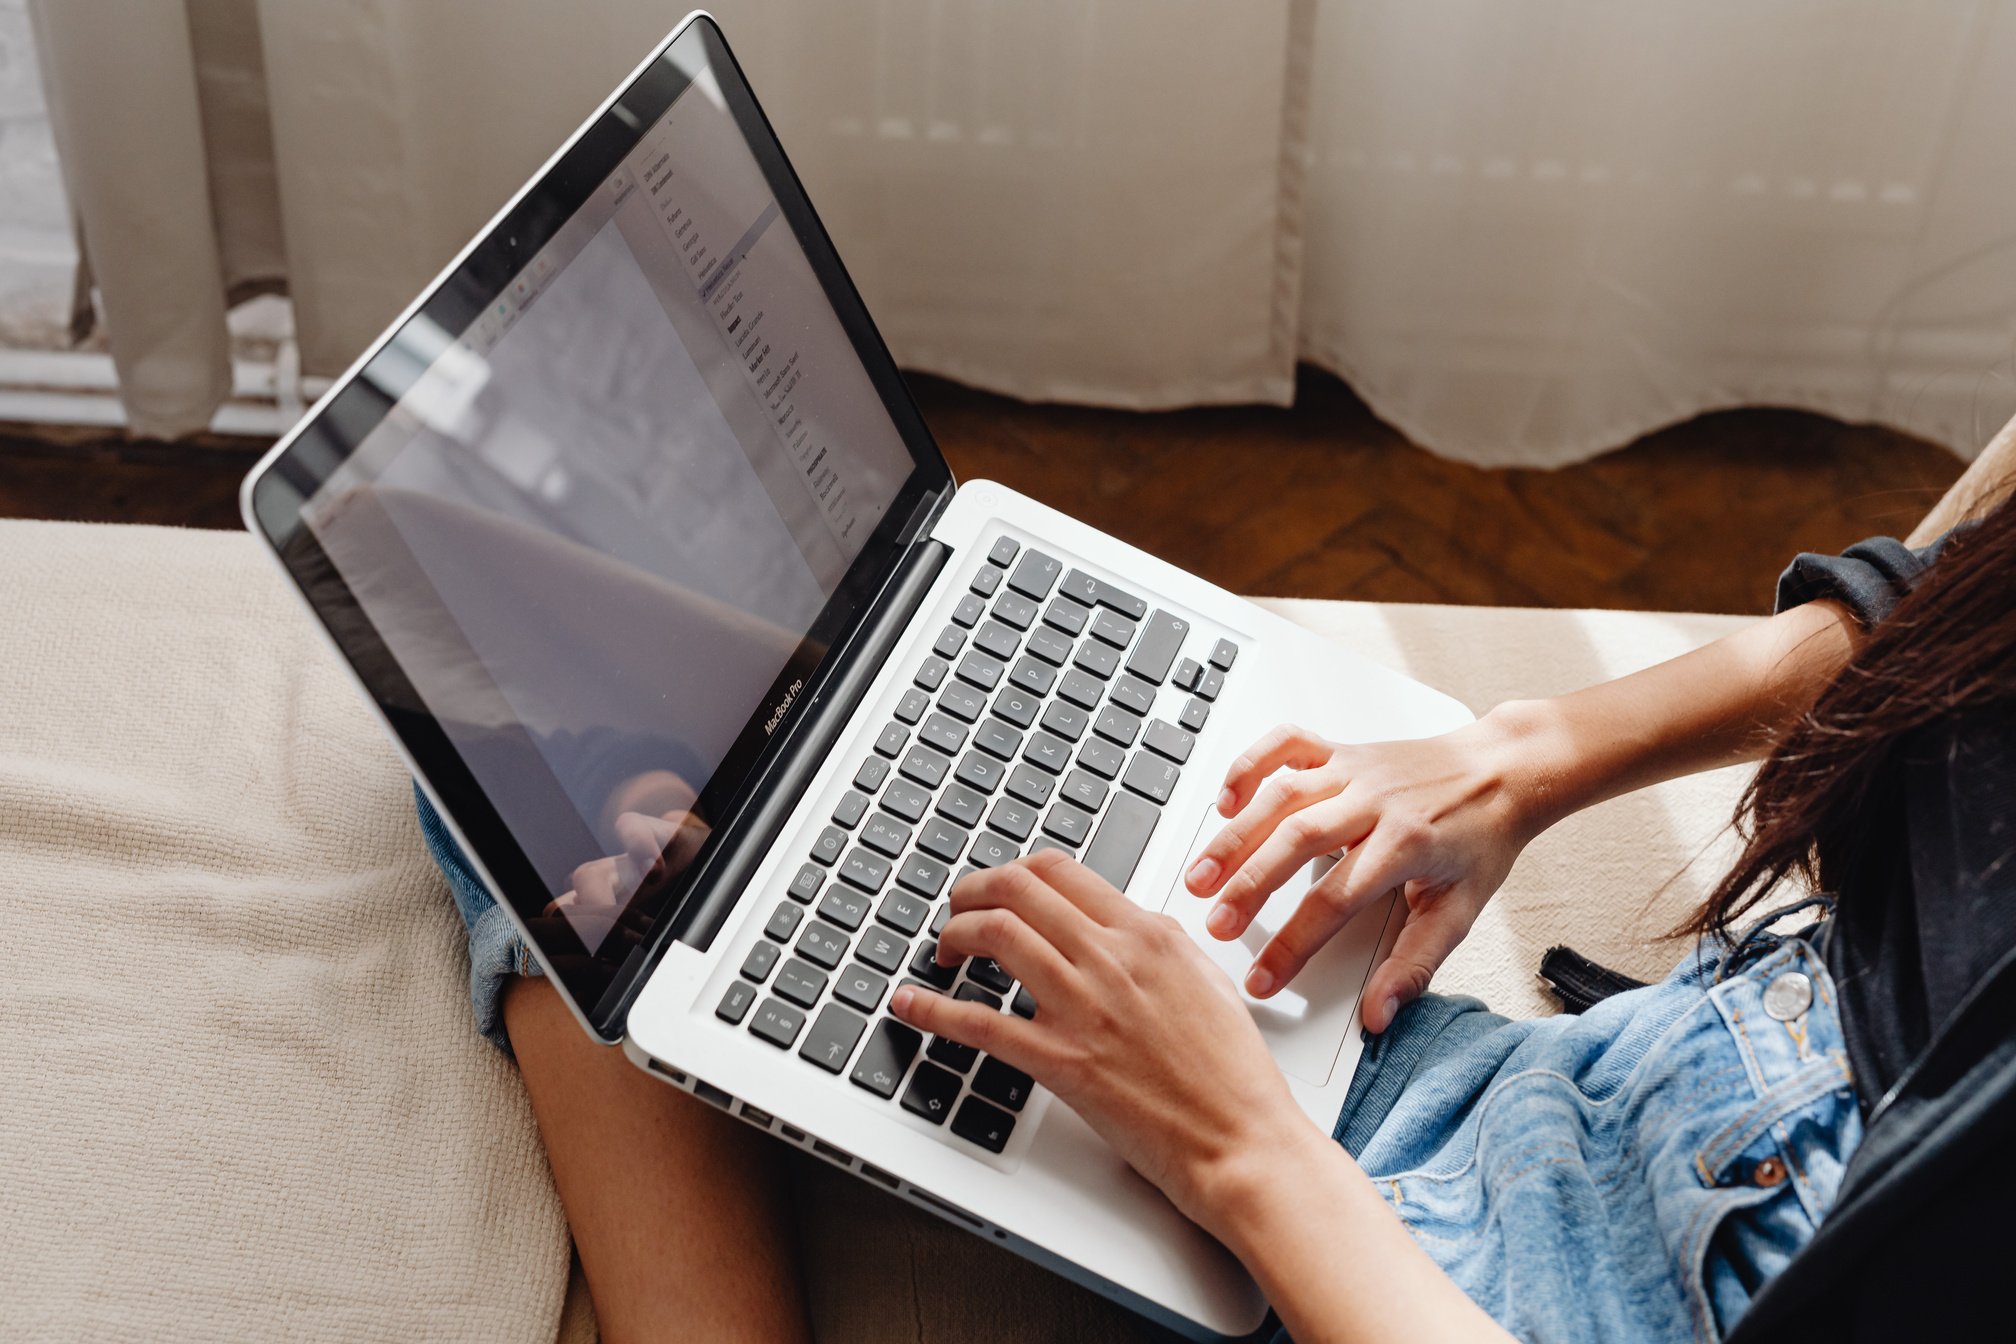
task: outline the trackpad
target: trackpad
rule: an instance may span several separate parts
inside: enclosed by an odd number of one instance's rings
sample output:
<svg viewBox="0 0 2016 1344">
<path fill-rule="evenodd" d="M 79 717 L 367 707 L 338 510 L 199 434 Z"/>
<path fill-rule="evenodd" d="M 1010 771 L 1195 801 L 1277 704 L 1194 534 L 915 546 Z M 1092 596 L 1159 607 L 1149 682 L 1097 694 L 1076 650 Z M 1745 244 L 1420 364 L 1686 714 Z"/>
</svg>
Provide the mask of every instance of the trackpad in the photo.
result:
<svg viewBox="0 0 2016 1344">
<path fill-rule="evenodd" d="M 1345 1039 L 1358 1029 L 1357 1005 L 1398 893 L 1372 903 L 1321 949 L 1287 987 L 1264 1001 L 1240 991 L 1283 1073 L 1316 1087 L 1326 1087 Z M 1267 903 L 1240 937 L 1222 942 L 1205 929 L 1205 919 L 1215 902 L 1192 896 L 1179 881 L 1163 905 L 1238 987 L 1257 955 L 1298 906 L 1309 886 L 1332 866 L 1334 858 L 1322 858 L 1305 867 L 1271 895 Z M 1180 872 L 1186 870 L 1216 829 L 1217 815 L 1209 812 L 1202 821 Z"/>
</svg>

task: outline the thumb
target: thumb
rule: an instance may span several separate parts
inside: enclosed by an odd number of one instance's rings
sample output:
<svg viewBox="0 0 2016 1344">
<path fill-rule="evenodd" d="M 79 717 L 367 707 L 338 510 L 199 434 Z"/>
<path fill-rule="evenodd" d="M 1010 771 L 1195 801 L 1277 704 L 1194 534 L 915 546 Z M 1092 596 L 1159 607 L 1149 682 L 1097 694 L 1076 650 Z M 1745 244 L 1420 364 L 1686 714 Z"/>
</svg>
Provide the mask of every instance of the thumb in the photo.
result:
<svg viewBox="0 0 2016 1344">
<path fill-rule="evenodd" d="M 1436 971 L 1469 931 L 1470 923 L 1453 891 L 1444 891 L 1423 906 L 1410 906 L 1407 919 L 1390 954 L 1372 973 L 1361 1001 L 1361 1023 L 1375 1035 L 1386 1030 L 1402 1005 L 1425 993 Z"/>
</svg>

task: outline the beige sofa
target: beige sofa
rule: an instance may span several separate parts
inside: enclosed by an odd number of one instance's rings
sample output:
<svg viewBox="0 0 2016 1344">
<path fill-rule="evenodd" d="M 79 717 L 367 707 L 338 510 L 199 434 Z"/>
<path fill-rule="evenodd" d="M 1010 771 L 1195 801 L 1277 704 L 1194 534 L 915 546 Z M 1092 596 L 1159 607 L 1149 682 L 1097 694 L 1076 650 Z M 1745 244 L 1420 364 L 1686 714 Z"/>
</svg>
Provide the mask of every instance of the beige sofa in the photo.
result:
<svg viewBox="0 0 2016 1344">
<path fill-rule="evenodd" d="M 0 1224 L 0 1337 L 32 1339 L 591 1339 L 593 1315 L 570 1285 L 568 1236 L 515 1071 L 470 1028 L 461 927 L 421 847 L 401 766 L 248 537 L 160 529 L 0 522 Z M 1650 976 L 1679 954 L 1652 940 L 1711 878 L 1742 773 L 1728 770 L 1614 802 L 1568 822 L 1536 844 L 1440 980 L 1517 1014 L 1553 1010 L 1532 969 L 1554 941 Z M 1133 1340 L 1149 1333 L 1099 1300 L 807 1158 L 798 1161 L 804 1244 L 822 1340 Z M 1675 654 L 1741 625 L 1738 617 L 1279 602 L 1286 615 L 1460 697 L 1473 707 L 1583 685 Z"/>
</svg>

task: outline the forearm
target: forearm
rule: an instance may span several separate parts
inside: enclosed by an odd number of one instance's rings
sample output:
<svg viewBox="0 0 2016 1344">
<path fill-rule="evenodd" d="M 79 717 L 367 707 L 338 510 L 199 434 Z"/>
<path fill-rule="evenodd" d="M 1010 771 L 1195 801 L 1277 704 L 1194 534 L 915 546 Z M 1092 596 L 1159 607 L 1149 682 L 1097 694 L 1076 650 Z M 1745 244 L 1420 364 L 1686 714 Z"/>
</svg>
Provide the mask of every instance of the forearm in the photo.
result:
<svg viewBox="0 0 2016 1344">
<path fill-rule="evenodd" d="M 1914 548 L 1927 546 L 1957 525 L 1987 512 L 2016 481 L 2016 420 L 2000 431 L 1909 536 L 1906 544 Z"/>
<path fill-rule="evenodd" d="M 1860 636 L 1852 616 L 1836 602 L 1818 601 L 1799 606 L 1683 656 L 1619 679 L 1552 699 L 1508 703 L 1488 713 L 1485 723 L 1508 742 L 1520 775 L 1519 790 L 1529 834 L 1535 834 L 1582 807 L 1677 776 L 1761 757 L 1848 661 Z"/>
<path fill-rule="evenodd" d="M 1251 1172 L 1229 1175 L 1220 1190 L 1211 1229 L 1247 1265 L 1298 1344 L 1339 1344 L 1389 1340 L 1428 1344 L 1438 1341 L 1499 1341 L 1510 1338 L 1447 1277 L 1415 1243 L 1371 1181 L 1335 1143 L 1310 1126 L 1306 1142 L 1258 1157 Z"/>
</svg>

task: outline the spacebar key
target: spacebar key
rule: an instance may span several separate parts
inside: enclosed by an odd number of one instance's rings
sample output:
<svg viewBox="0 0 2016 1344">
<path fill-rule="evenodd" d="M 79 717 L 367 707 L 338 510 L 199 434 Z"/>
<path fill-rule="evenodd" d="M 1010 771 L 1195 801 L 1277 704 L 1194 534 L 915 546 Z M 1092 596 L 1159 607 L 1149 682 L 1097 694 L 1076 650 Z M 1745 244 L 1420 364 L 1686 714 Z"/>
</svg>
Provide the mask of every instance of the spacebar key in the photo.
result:
<svg viewBox="0 0 2016 1344">
<path fill-rule="evenodd" d="M 1083 863 L 1118 889 L 1125 890 L 1159 818 L 1160 808 L 1136 795 L 1122 793 L 1114 797 L 1104 818 L 1082 858 Z"/>
</svg>

